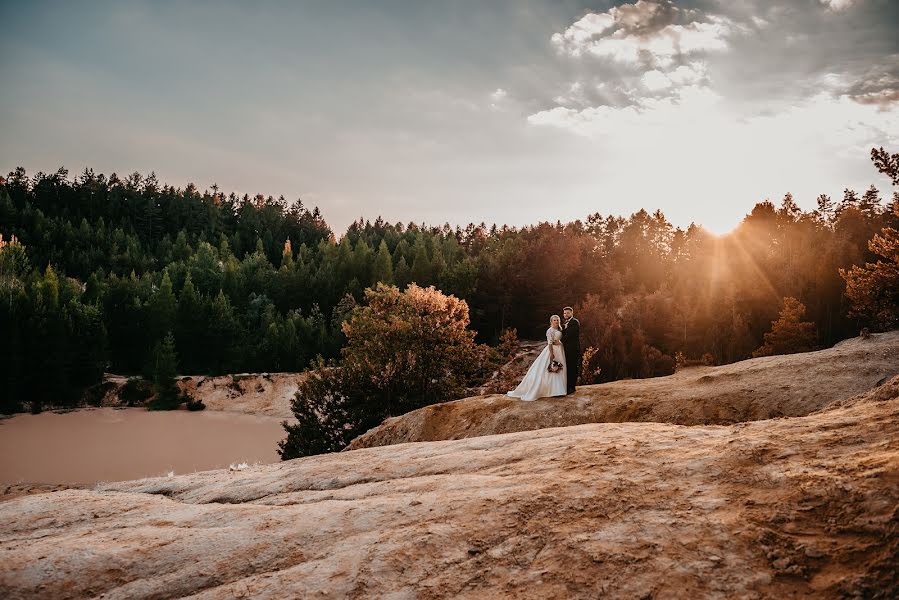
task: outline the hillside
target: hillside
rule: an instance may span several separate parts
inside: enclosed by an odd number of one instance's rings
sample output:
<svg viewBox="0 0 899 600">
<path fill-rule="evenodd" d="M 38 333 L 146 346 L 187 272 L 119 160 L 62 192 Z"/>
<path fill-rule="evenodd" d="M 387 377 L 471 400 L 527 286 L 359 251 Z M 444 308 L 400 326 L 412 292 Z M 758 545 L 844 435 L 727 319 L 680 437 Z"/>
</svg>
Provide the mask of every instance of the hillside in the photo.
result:
<svg viewBox="0 0 899 600">
<path fill-rule="evenodd" d="M 648 598 L 895 597 L 899 590 L 896 568 L 899 554 L 899 376 L 872 391 L 815 414 L 732 425 L 687 427 L 658 423 L 604 423 L 457 440 L 366 449 L 249 468 L 143 480 L 22 497 L 0 503 L 0 590 L 5 598 L 155 598 L 194 595 L 198 598 L 366 597 L 482 598 L 486 596 Z"/>
<path fill-rule="evenodd" d="M 410 442 L 455 439 L 544 428 L 604 422 L 657 422 L 691 425 L 727 424 L 786 416 L 803 416 L 834 402 L 864 392 L 899 372 L 899 330 L 872 336 L 868 339 L 853 338 L 821 351 L 752 359 L 718 367 L 691 367 L 669 376 L 642 380 L 626 380 L 578 388 L 574 396 L 543 399 L 528 403 L 499 394 L 473 397 L 430 406 L 390 419 L 354 440 L 348 448 L 352 449 Z"/>
</svg>

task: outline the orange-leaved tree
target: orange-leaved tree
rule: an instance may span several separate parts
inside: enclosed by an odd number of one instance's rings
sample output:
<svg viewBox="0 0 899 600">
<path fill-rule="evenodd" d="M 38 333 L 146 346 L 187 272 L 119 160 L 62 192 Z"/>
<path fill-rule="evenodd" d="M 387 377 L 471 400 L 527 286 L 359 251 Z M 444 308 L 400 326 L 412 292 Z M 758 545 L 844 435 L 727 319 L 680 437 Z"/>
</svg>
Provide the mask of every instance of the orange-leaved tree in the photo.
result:
<svg viewBox="0 0 899 600">
<path fill-rule="evenodd" d="M 868 243 L 869 250 L 880 258 L 874 263 L 867 263 L 863 266 L 853 265 L 849 270 L 841 269 L 840 273 L 846 282 L 845 296 L 851 301 L 850 315 L 860 318 L 876 328 L 886 330 L 899 327 L 899 230 L 888 226 L 872 237 Z M 894 186 L 899 185 L 899 154 L 890 154 L 882 148 L 872 150 L 872 158 L 878 170 L 890 177 Z M 899 192 L 893 192 L 892 212 L 894 216 L 899 219 Z"/>
<path fill-rule="evenodd" d="M 474 344 L 475 332 L 469 329 L 468 303 L 453 296 L 444 294 L 432 287 L 423 288 L 411 283 L 404 292 L 393 286 L 378 284 L 375 288 L 365 290 L 365 305 L 357 306 L 342 327 L 348 341 L 341 351 L 341 360 L 330 364 L 320 361 L 300 386 L 291 405 L 298 422 L 284 425 L 289 436 L 279 444 L 279 452 L 284 460 L 296 457 L 340 450 L 353 438 L 386 418 L 426 405 L 459 397 L 475 375 L 480 375 L 488 365 L 489 348 Z"/>
<path fill-rule="evenodd" d="M 783 304 L 778 320 L 772 322 L 772 327 L 770 331 L 764 334 L 764 345 L 752 352 L 754 357 L 782 354 L 788 354 L 813 350 L 816 344 L 816 338 L 815 323 L 802 320 L 806 311 L 806 306 L 793 297 L 784 297 Z"/>
</svg>

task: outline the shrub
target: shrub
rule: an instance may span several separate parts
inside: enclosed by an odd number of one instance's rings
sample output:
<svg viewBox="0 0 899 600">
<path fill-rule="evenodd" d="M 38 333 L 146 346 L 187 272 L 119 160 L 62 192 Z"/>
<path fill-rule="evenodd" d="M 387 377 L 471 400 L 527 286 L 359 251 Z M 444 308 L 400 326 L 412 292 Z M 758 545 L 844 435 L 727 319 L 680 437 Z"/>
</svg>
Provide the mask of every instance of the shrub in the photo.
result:
<svg viewBox="0 0 899 600">
<path fill-rule="evenodd" d="M 499 339 L 498 350 L 502 356 L 506 357 L 507 359 L 512 357 L 518 349 L 519 341 L 516 328 L 506 328 L 502 333 Z"/>
<path fill-rule="evenodd" d="M 491 349 L 473 343 L 475 332 L 468 329 L 469 320 L 468 307 L 464 301 L 437 291 L 434 287 L 422 288 L 412 283 L 402 293 L 397 287 L 378 284 L 376 288 L 365 291 L 366 306 L 356 306 L 342 328 L 347 340 L 339 362 L 327 364 L 320 360 L 299 387 L 291 406 L 299 422 L 294 425 L 283 424 L 289 437 L 278 445 L 282 459 L 339 450 L 353 438 L 387 417 L 407 412 L 425 405 L 460 397 L 467 383 L 492 369 Z"/>
<path fill-rule="evenodd" d="M 120 399 L 129 406 L 141 405 L 149 398 L 153 395 L 151 384 L 140 377 L 130 377 L 122 388 L 119 395 Z"/>
<path fill-rule="evenodd" d="M 197 400 L 192 397 L 189 393 L 185 392 L 181 395 L 181 400 L 186 403 L 186 407 L 188 411 L 200 411 L 205 410 L 206 407 L 202 400 Z"/>
</svg>

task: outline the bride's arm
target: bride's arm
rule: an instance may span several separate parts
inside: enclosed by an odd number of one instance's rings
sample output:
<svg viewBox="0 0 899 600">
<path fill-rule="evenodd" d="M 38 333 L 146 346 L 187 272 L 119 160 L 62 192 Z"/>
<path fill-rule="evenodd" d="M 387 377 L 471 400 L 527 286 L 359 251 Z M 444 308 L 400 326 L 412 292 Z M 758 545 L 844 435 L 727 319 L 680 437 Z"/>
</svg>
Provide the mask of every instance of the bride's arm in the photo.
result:
<svg viewBox="0 0 899 600">
<path fill-rule="evenodd" d="M 554 358 L 553 345 L 556 343 L 554 339 L 553 333 L 553 329 L 549 328 L 546 333 L 550 357 L 551 361 L 556 359 Z"/>
</svg>

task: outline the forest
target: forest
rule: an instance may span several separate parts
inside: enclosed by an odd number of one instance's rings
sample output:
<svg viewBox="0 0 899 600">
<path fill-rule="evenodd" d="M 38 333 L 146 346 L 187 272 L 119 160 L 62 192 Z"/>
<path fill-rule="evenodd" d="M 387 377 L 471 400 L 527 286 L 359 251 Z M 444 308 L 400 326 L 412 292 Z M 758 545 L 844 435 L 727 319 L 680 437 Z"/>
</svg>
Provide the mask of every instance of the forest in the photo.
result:
<svg viewBox="0 0 899 600">
<path fill-rule="evenodd" d="M 85 391 L 107 372 L 129 375 L 146 373 L 161 345 L 172 350 L 179 374 L 297 371 L 338 356 L 346 341 L 343 325 L 375 284 L 429 286 L 465 301 L 477 343 L 496 344 L 514 329 L 520 338 L 541 339 L 550 315 L 571 303 L 582 324 L 582 347 L 588 347 L 586 383 L 665 375 L 687 360 L 717 365 L 779 350 L 767 336 L 778 318 L 799 324 L 810 347 L 825 347 L 869 329 L 895 327 L 895 304 L 878 309 L 861 274 L 847 290 L 847 273 L 861 271 L 886 256 L 877 234 L 899 227 L 899 192 L 887 198 L 873 185 L 865 191 L 846 189 L 842 198 L 818 197 L 815 210 L 802 211 L 789 193 L 778 201 L 758 201 L 731 233 L 718 236 L 693 223 L 685 229 L 674 227 L 660 211 L 640 210 L 626 217 L 594 213 L 570 223 L 546 222 L 520 228 L 479 223 L 461 227 L 359 220 L 337 238 L 317 209 L 280 198 L 226 194 L 215 185 L 201 192 L 194 184 L 180 189 L 159 182 L 155 175 L 105 176 L 88 169 L 72 179 L 66 169 L 30 176 L 20 167 L 0 180 L 0 323 L 6 356 L 0 365 L 0 413 L 79 404 Z M 871 153 L 878 168 L 897 156 Z"/>
</svg>

